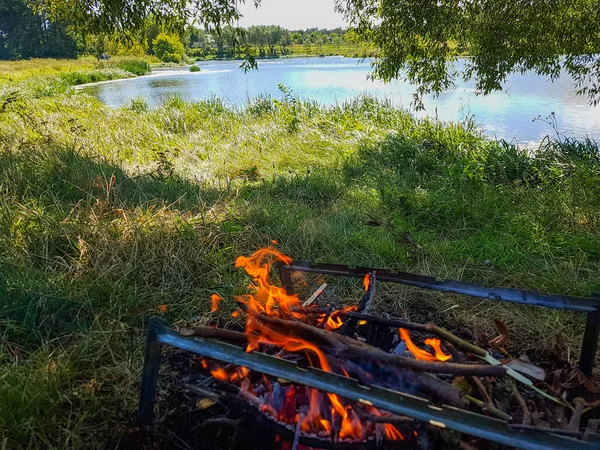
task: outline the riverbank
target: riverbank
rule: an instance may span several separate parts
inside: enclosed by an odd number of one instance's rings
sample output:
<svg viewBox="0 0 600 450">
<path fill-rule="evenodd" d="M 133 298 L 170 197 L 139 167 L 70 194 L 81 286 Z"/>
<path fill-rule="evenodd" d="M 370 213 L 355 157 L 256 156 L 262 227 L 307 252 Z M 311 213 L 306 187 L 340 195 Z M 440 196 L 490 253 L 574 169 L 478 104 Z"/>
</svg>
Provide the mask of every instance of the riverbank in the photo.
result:
<svg viewBox="0 0 600 450">
<path fill-rule="evenodd" d="M 175 95 L 153 110 L 138 99 L 121 108 L 109 108 L 93 97 L 64 88 L 51 75 L 32 83 L 6 83 L 0 86 L 0 256 L 0 440 L 5 448 L 97 448 L 127 432 L 135 411 L 143 352 L 144 321 L 158 314 L 172 324 L 221 321 L 231 326 L 242 323 L 229 316 L 236 307 L 233 297 L 247 290 L 248 280 L 232 266 L 235 258 L 277 240 L 282 251 L 297 259 L 389 268 L 472 282 L 586 296 L 600 289 L 600 157 L 595 142 L 547 141 L 533 154 L 487 139 L 469 122 L 445 125 L 429 120 L 416 120 L 407 113 L 367 97 L 326 109 L 288 94 L 280 101 L 259 97 L 238 108 L 226 107 L 219 98 L 190 103 Z M 395 286 L 380 286 L 374 311 L 446 326 L 452 330 L 495 336 L 494 319 L 501 319 L 511 331 L 510 354 L 554 351 L 568 359 L 577 356 L 584 319 L 575 314 L 472 300 Z M 360 299 L 360 284 L 330 284 L 342 299 Z M 212 292 L 225 299 L 218 313 L 210 313 Z M 301 295 L 309 294 L 316 284 L 309 280 Z"/>
<path fill-rule="evenodd" d="M 340 56 L 354 58 L 372 58 L 377 56 L 377 51 L 374 47 L 363 45 L 293 45 L 286 47 L 284 51 L 279 47 L 274 53 L 270 53 L 255 47 L 250 47 L 250 52 L 257 60 L 287 58 L 319 57 L 334 56 Z M 208 61 L 215 60 L 219 61 L 238 60 L 243 60 L 245 55 L 212 54 L 204 55 L 197 57 L 197 61 Z M 194 57 L 193 48 L 189 53 Z"/>
</svg>

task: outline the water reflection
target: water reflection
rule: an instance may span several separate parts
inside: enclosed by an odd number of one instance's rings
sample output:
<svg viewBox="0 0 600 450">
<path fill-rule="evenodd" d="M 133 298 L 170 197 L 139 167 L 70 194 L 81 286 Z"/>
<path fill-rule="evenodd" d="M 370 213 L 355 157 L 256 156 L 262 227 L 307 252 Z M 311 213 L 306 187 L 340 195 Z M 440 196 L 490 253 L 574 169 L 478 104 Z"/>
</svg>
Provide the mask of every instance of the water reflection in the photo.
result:
<svg viewBox="0 0 600 450">
<path fill-rule="evenodd" d="M 181 78 L 156 78 L 158 79 L 153 79 L 148 82 L 148 85 L 153 88 L 165 88 L 182 87 L 186 86 L 186 81 Z"/>
<path fill-rule="evenodd" d="M 192 73 L 186 68 L 156 70 L 149 76 L 86 87 L 82 90 L 97 97 L 107 105 L 115 107 L 125 105 L 132 97 L 143 97 L 152 106 L 160 105 L 168 95 L 177 94 L 189 100 L 203 99 L 215 95 L 221 96 L 233 104 L 242 104 L 250 98 L 260 95 L 282 96 L 277 84 L 285 84 L 301 97 L 313 99 L 325 105 L 332 105 L 365 93 L 390 101 L 398 107 L 410 108 L 414 86 L 402 81 L 384 83 L 367 79 L 370 69 L 370 62 L 351 58 L 328 57 L 318 58 L 280 59 L 259 62 L 259 70 L 245 74 L 239 68 L 240 61 L 217 61 L 200 63 L 201 72 Z M 457 121 L 473 116 L 487 134 L 508 140 L 515 138 L 519 143 L 538 142 L 546 135 L 554 133 L 553 127 L 542 121 L 533 121 L 537 116 L 547 117 L 554 111 L 559 131 L 568 136 L 581 139 L 587 136 L 600 141 L 600 109 L 589 106 L 587 97 L 575 96 L 571 79 L 564 75 L 553 83 L 533 74 L 515 74 L 508 77 L 503 91 L 484 96 L 476 96 L 473 82 L 460 82 L 456 90 L 444 92 L 437 98 L 428 96 L 425 100 L 426 111 L 417 114 L 433 116 L 445 121 Z"/>
</svg>

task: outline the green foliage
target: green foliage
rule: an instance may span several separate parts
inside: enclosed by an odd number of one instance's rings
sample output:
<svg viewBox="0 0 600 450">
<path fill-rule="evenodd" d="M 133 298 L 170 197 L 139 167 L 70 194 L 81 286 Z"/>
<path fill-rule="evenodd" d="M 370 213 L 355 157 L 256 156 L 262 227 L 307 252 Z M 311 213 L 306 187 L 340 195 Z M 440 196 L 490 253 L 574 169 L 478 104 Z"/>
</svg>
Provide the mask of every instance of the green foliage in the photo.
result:
<svg viewBox="0 0 600 450">
<path fill-rule="evenodd" d="M 138 97 L 140 98 L 132 98 L 127 106 L 127 108 L 133 111 L 140 113 L 147 112 L 149 109 L 148 103 L 146 101 L 143 97 Z"/>
<path fill-rule="evenodd" d="M 139 76 L 150 73 L 151 69 L 150 63 L 146 59 L 131 57 L 115 57 L 108 60 L 100 61 L 95 65 L 99 68 L 117 68 Z"/>
<path fill-rule="evenodd" d="M 598 13 L 600 6 L 599 0 L 563 0 L 532 2 L 496 0 L 480 2 L 457 2 L 453 0 L 444 0 L 436 2 L 418 2 L 407 0 L 336 0 L 337 9 L 344 13 L 358 36 L 376 45 L 381 51 L 382 58 L 375 62 L 374 75 L 385 80 L 403 77 L 416 84 L 415 102 L 420 105 L 421 95 L 430 92 L 439 93 L 452 87 L 457 76 L 475 79 L 477 90 L 484 93 L 500 89 L 508 74 L 530 70 L 553 79 L 559 76 L 562 69 L 573 77 L 579 93 L 588 94 L 593 103 L 600 100 L 600 70 Z M 470 56 L 463 67 L 457 67 L 447 63 L 466 51 Z"/>
<path fill-rule="evenodd" d="M 37 57 L 54 58 L 75 58 L 77 54 L 77 45 L 75 41 L 66 31 L 64 24 L 57 22 L 50 22 L 46 14 L 42 12 L 34 12 L 25 0 L 0 0 L 0 60 L 7 60 Z"/>
<path fill-rule="evenodd" d="M 98 69 L 100 70 L 88 71 L 80 71 L 63 73 L 59 77 L 60 79 L 65 81 L 69 86 L 113 80 L 125 78 L 130 78 L 134 75 L 121 69 Z"/>
<path fill-rule="evenodd" d="M 161 33 L 154 39 L 153 46 L 153 50 L 156 56 L 164 62 L 174 62 L 176 63 L 181 61 L 183 57 L 184 47 L 178 36 Z"/>
<path fill-rule="evenodd" d="M 196 65 L 192 65 L 189 69 L 190 72 L 199 72 L 201 71 L 200 67 Z"/>
</svg>

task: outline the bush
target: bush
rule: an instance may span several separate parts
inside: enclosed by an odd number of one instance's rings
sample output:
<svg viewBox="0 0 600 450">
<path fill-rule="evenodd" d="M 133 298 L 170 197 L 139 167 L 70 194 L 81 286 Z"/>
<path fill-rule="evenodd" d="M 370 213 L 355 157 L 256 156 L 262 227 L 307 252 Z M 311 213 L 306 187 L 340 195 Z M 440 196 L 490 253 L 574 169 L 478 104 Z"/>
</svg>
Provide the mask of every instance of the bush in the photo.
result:
<svg viewBox="0 0 600 450">
<path fill-rule="evenodd" d="M 199 66 L 193 65 L 192 65 L 189 70 L 191 72 L 200 72 L 201 70 Z"/>
<path fill-rule="evenodd" d="M 184 47 L 179 37 L 173 35 L 169 35 L 165 33 L 160 33 L 153 42 L 153 49 L 156 56 L 164 62 L 180 62 L 183 57 Z"/>
<path fill-rule="evenodd" d="M 97 67 L 101 69 L 117 68 L 131 73 L 139 76 L 144 75 L 150 72 L 151 68 L 149 62 L 145 59 L 129 57 L 118 57 L 113 59 L 105 61 L 101 61 L 96 64 Z"/>
<path fill-rule="evenodd" d="M 147 101 L 142 97 L 138 97 L 130 99 L 128 106 L 127 104 L 127 109 L 131 110 L 132 111 L 140 113 L 146 112 L 150 109 L 149 108 Z"/>
<path fill-rule="evenodd" d="M 77 85 L 126 78 L 130 78 L 134 75 L 130 72 L 114 68 L 116 69 L 106 69 L 87 71 L 77 71 L 64 73 L 58 76 L 60 79 L 65 81 L 69 85 Z"/>
</svg>

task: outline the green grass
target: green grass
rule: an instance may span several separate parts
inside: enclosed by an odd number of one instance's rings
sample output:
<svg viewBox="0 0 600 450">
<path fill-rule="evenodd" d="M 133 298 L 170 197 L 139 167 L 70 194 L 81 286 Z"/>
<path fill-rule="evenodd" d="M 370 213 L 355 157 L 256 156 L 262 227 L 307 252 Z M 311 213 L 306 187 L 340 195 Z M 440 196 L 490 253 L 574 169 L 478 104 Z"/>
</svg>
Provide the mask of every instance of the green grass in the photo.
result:
<svg viewBox="0 0 600 450">
<path fill-rule="evenodd" d="M 69 78 L 73 76 L 87 77 L 88 76 L 92 77 L 95 69 L 102 71 L 105 69 L 117 69 L 128 72 L 135 75 L 143 75 L 150 72 L 151 63 L 156 58 L 148 57 L 138 57 L 118 56 L 106 61 L 97 61 L 96 58 L 87 56 L 71 60 L 43 59 L 34 59 L 18 61 L 0 61 L 0 85 L 25 80 L 32 78 L 51 77 L 58 75 L 67 79 L 71 85 L 78 84 L 83 84 Z"/>
<path fill-rule="evenodd" d="M 191 103 L 175 96 L 155 110 L 139 99 L 120 109 L 108 109 L 95 99 L 67 88 L 65 78 L 44 76 L 0 86 L 0 440 L 8 449 L 62 449 L 101 448 L 105 441 L 125 430 L 134 415 L 143 350 L 143 326 L 148 317 L 161 314 L 171 323 L 220 321 L 231 326 L 232 295 L 246 291 L 247 279 L 233 267 L 234 259 L 278 239 L 282 250 L 297 259 L 358 265 L 371 265 L 481 283 L 585 296 L 600 289 L 600 159 L 595 142 L 547 141 L 533 153 L 484 139 L 471 123 L 443 125 L 432 121 L 417 121 L 408 114 L 366 97 L 331 109 L 296 100 L 290 93 L 283 102 L 260 97 L 237 111 L 217 99 Z M 494 334 L 493 319 L 502 318 L 512 332 L 510 352 L 553 350 L 564 356 L 577 354 L 583 321 L 579 315 L 482 301 L 380 284 L 375 309 L 421 321 L 431 320 L 452 328 Z M 360 282 L 336 281 L 331 286 L 344 299 L 360 298 Z M 226 299 L 221 313 L 211 315 L 209 296 L 215 291 Z M 305 294 L 319 283 L 309 278 L 298 286 Z"/>
</svg>

